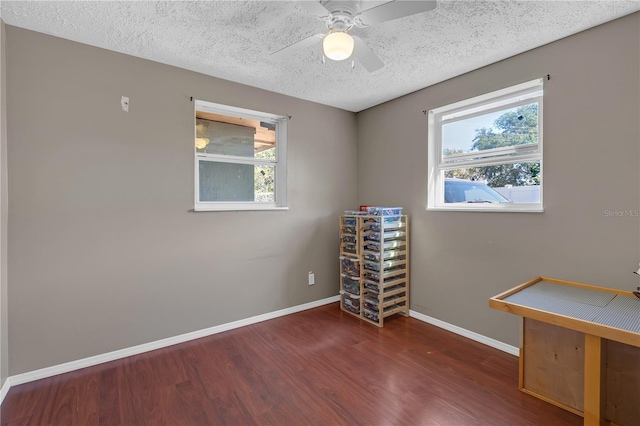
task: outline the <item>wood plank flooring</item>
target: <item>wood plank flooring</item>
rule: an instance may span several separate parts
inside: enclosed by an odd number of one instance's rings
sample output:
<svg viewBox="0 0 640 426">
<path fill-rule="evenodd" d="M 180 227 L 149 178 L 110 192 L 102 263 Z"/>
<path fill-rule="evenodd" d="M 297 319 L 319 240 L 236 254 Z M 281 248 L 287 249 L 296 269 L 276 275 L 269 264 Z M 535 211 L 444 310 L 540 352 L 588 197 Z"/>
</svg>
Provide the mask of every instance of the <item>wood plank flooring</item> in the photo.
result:
<svg viewBox="0 0 640 426">
<path fill-rule="evenodd" d="M 395 425 L 582 425 L 582 418 L 518 391 L 518 358 L 410 318 L 396 316 L 379 329 L 340 311 L 337 304 L 332 304 L 174 346 L 14 387 L 10 391 L 0 409 L 0 424 L 4 426 L 23 425 Z"/>
</svg>

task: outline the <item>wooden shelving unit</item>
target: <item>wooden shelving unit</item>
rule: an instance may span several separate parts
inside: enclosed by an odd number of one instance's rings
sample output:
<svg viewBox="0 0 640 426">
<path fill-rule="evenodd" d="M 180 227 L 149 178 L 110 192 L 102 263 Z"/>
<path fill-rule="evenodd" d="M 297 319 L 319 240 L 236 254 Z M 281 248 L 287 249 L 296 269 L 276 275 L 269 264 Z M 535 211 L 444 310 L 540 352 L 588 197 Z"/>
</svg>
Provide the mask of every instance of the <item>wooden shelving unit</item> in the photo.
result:
<svg viewBox="0 0 640 426">
<path fill-rule="evenodd" d="M 345 214 L 340 217 L 340 279 L 341 309 L 379 327 L 383 327 L 385 318 L 395 314 L 409 315 L 409 221 L 406 215 L 385 216 L 375 215 Z"/>
</svg>

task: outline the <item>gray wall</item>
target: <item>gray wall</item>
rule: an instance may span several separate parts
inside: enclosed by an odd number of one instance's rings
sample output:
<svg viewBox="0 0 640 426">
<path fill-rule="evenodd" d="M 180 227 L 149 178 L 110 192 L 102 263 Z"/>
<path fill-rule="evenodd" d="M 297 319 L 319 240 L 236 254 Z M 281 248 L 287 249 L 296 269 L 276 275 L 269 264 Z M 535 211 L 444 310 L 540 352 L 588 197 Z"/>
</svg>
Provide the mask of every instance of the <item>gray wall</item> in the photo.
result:
<svg viewBox="0 0 640 426">
<path fill-rule="evenodd" d="M 10 371 L 13 375 L 237 320 L 336 295 L 338 270 L 337 217 L 342 210 L 356 204 L 356 114 L 9 26 L 6 30 L 8 91 L 7 95 L 9 195 L 9 313 Z M 189 97 L 292 117 L 288 129 L 288 211 L 193 213 L 193 182 L 194 106 Z M 130 96 L 130 113 L 120 110 L 120 97 Z M 307 286 L 307 271 L 316 271 L 316 286 Z M 332 128 L 331 137 L 327 139 L 325 129 Z"/>
<path fill-rule="evenodd" d="M 6 114 L 6 103 L 5 40 L 5 23 L 0 19 L 0 388 L 3 384 L 8 376 L 8 320 L 7 297 L 7 185 L 7 137 Z"/>
<path fill-rule="evenodd" d="M 539 275 L 630 290 L 638 285 L 638 277 L 632 274 L 640 259 L 638 231 L 639 218 L 634 216 L 606 217 L 605 210 L 636 210 L 640 208 L 639 183 L 639 42 L 640 14 L 634 14 L 397 99 L 358 114 L 358 199 L 360 204 L 404 205 L 412 220 L 411 308 L 416 311 L 513 345 L 519 344 L 519 321 L 515 316 L 491 310 L 487 301 L 492 296 Z M 544 213 L 486 213 L 426 211 L 427 142 L 427 118 L 424 111 L 546 75 L 552 75 L 545 88 L 544 109 Z"/>
</svg>

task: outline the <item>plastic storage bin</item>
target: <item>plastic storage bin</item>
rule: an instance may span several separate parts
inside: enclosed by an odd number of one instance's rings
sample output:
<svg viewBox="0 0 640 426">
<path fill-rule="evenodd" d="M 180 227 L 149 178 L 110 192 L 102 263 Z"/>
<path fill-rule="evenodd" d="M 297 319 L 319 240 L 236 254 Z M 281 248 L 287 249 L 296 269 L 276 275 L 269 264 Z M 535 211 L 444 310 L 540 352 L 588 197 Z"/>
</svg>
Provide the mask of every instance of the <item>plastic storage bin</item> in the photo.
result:
<svg viewBox="0 0 640 426">
<path fill-rule="evenodd" d="M 363 224 L 364 230 L 380 231 L 384 231 L 389 230 L 398 229 L 403 227 L 402 218 L 401 216 L 390 216 L 388 217 L 380 217 L 372 218 L 365 220 Z"/>
<path fill-rule="evenodd" d="M 357 218 L 355 217 L 343 217 L 342 220 L 342 225 L 346 227 L 351 227 L 355 229 L 355 228 L 357 225 Z"/>
<path fill-rule="evenodd" d="M 365 269 L 364 272 L 364 280 L 365 288 L 374 288 L 374 286 L 377 291 L 380 282 L 379 278 L 379 274 Z M 399 270 L 395 270 L 399 273 L 394 273 L 387 277 L 383 279 L 382 284 L 384 286 L 401 279 L 406 278 L 406 272 L 403 268 Z"/>
<path fill-rule="evenodd" d="M 363 313 L 364 317 L 369 319 L 375 322 L 377 322 L 379 318 L 379 312 L 376 310 L 366 309 L 366 307 L 363 311 Z"/>
<path fill-rule="evenodd" d="M 368 293 L 372 293 L 376 294 L 379 293 L 379 283 L 376 281 L 369 280 L 365 280 L 364 282 L 364 286 L 367 290 Z"/>
<path fill-rule="evenodd" d="M 386 240 L 389 239 L 395 239 L 400 238 L 404 236 L 404 232 L 397 230 L 391 231 L 379 232 L 379 230 L 371 230 L 371 231 L 364 233 L 364 241 L 380 241 L 382 237 Z"/>
<path fill-rule="evenodd" d="M 357 243 L 356 235 L 354 234 L 346 234 L 346 233 L 342 235 L 342 240 L 344 243 L 348 243 L 355 244 Z"/>
<path fill-rule="evenodd" d="M 379 303 L 377 295 L 374 296 L 376 297 L 365 297 L 363 303 L 364 303 L 364 307 L 372 310 L 376 310 L 378 309 L 378 305 Z"/>
<path fill-rule="evenodd" d="M 395 249 L 399 249 L 404 246 L 405 246 L 405 242 L 401 240 L 393 240 L 389 241 L 385 241 L 382 245 L 379 241 L 366 241 L 364 247 L 365 250 L 372 251 L 377 251 L 384 250 Z"/>
<path fill-rule="evenodd" d="M 340 259 L 341 269 L 341 273 L 351 277 L 360 277 L 360 260 L 357 258 L 353 258 L 345 256 L 341 256 Z"/>
<path fill-rule="evenodd" d="M 391 260 L 400 257 L 406 254 L 401 250 L 385 250 L 384 252 L 376 251 L 366 251 L 362 254 L 366 260 L 379 261 L 381 256 L 383 260 Z"/>
<path fill-rule="evenodd" d="M 371 271 L 380 272 L 380 263 L 378 262 L 364 261 L 364 265 L 365 269 Z M 394 267 L 394 266 L 398 264 L 394 261 L 391 260 L 382 262 L 382 266 L 383 270 L 387 270 Z"/>
<path fill-rule="evenodd" d="M 357 252 L 357 245 L 352 243 L 343 243 L 341 247 L 342 247 L 342 252 L 348 254 L 354 254 L 354 256 Z"/>
<path fill-rule="evenodd" d="M 341 230 L 346 234 L 356 234 L 356 227 L 354 226 L 346 226 Z"/>
<path fill-rule="evenodd" d="M 359 280 L 345 275 L 343 273 L 342 278 L 343 290 L 351 294 L 359 295 L 360 293 L 360 285 Z"/>
<path fill-rule="evenodd" d="M 385 216 L 398 216 L 402 215 L 403 207 L 373 207 L 371 212 L 370 213 L 374 215 Z"/>
<path fill-rule="evenodd" d="M 353 313 L 358 314 L 360 313 L 360 302 L 359 298 L 352 298 L 351 296 L 347 295 L 342 295 L 342 306 L 347 310 Z"/>
</svg>

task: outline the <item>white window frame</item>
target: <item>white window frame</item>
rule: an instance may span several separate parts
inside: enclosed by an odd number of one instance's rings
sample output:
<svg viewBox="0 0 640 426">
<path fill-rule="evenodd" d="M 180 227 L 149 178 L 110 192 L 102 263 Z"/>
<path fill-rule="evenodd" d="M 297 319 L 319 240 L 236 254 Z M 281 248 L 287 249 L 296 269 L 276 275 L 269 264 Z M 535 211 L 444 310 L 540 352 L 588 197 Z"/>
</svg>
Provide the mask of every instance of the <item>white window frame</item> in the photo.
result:
<svg viewBox="0 0 640 426">
<path fill-rule="evenodd" d="M 543 212 L 543 106 L 544 80 L 541 78 L 430 110 L 428 126 L 428 157 L 427 210 L 458 211 Z M 474 203 L 462 204 L 444 203 L 444 171 L 468 167 L 510 164 L 527 161 L 540 161 L 540 203 Z M 444 158 L 442 146 L 442 126 L 448 123 L 532 103 L 538 101 L 538 143 L 451 155 Z"/>
<path fill-rule="evenodd" d="M 220 154 L 198 153 L 194 142 L 192 142 L 195 160 L 194 167 L 194 211 L 219 211 L 242 210 L 288 210 L 286 185 L 287 181 L 286 153 L 287 129 L 287 117 L 263 112 L 256 111 L 199 100 L 195 100 L 194 121 L 194 137 L 191 141 L 195 141 L 195 127 L 196 111 L 200 111 L 241 118 L 256 120 L 274 124 L 276 137 L 275 146 L 275 160 L 269 160 Z M 201 201 L 199 187 L 199 161 L 209 161 L 233 163 L 239 164 L 268 165 L 275 166 L 275 202 L 237 201 Z"/>
</svg>

